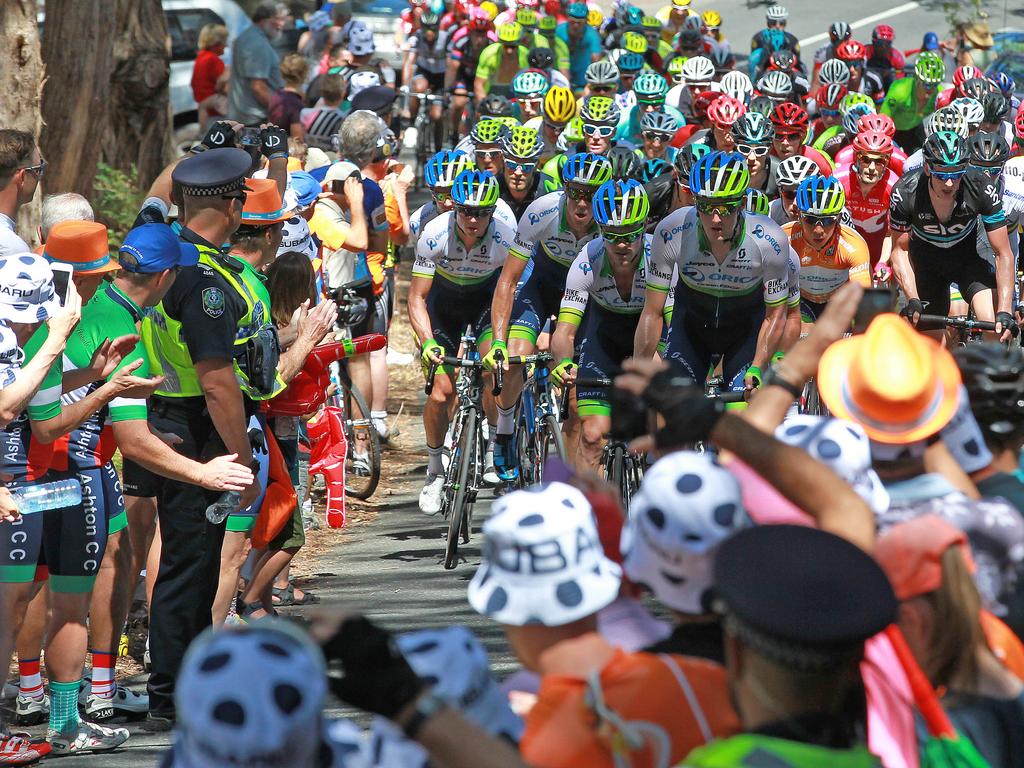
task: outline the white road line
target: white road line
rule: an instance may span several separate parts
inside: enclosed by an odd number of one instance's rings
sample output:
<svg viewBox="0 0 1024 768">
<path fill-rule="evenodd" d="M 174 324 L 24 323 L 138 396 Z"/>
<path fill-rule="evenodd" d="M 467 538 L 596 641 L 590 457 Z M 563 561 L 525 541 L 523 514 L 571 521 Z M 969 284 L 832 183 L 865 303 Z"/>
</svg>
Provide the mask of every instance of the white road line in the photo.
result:
<svg viewBox="0 0 1024 768">
<path fill-rule="evenodd" d="M 873 24 L 877 22 L 915 9 L 919 7 L 920 3 L 916 1 L 907 2 L 889 9 L 885 11 L 862 18 L 850 24 L 851 28 L 855 29 Z M 801 47 L 806 46 L 826 40 L 829 36 L 828 32 L 822 33 L 810 36 L 799 41 Z"/>
</svg>

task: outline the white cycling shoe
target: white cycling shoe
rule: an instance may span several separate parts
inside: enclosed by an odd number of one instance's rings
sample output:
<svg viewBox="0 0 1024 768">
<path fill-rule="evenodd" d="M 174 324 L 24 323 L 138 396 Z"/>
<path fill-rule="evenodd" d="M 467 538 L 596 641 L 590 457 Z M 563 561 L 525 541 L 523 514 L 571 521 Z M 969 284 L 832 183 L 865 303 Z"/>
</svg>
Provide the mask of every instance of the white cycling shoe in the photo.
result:
<svg viewBox="0 0 1024 768">
<path fill-rule="evenodd" d="M 16 701 L 14 720 L 16 724 L 28 726 L 36 725 L 48 720 L 50 709 L 50 700 L 48 695 L 42 695 L 38 697 L 25 696 L 18 693 Z"/>
<path fill-rule="evenodd" d="M 419 506 L 421 511 L 425 514 L 433 516 L 438 514 L 441 510 L 444 486 L 444 476 L 440 474 L 435 475 L 428 475 L 427 480 L 419 495 Z"/>
<path fill-rule="evenodd" d="M 129 739 L 129 731 L 124 728 L 109 728 L 86 721 L 79 721 L 76 729 L 68 733 L 53 731 L 48 731 L 47 737 L 54 755 L 66 755 L 90 752 L 114 750 Z"/>
<path fill-rule="evenodd" d="M 118 685 L 112 697 L 108 698 L 90 694 L 85 705 L 85 712 L 88 719 L 93 721 L 102 722 L 117 716 L 137 717 L 146 714 L 149 709 L 148 695 L 138 693 Z"/>
</svg>

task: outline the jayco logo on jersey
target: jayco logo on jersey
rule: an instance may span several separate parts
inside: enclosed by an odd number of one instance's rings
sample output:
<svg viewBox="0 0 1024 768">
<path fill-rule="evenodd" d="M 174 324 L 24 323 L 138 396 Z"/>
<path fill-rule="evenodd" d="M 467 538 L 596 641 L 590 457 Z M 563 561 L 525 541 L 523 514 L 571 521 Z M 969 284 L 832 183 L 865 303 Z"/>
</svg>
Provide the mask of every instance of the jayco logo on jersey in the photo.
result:
<svg viewBox="0 0 1024 768">
<path fill-rule="evenodd" d="M 774 251 L 777 255 L 781 253 L 781 247 L 775 237 L 770 234 L 766 233 L 762 224 L 757 224 L 751 233 L 753 237 L 766 241 L 773 247 Z"/>
</svg>

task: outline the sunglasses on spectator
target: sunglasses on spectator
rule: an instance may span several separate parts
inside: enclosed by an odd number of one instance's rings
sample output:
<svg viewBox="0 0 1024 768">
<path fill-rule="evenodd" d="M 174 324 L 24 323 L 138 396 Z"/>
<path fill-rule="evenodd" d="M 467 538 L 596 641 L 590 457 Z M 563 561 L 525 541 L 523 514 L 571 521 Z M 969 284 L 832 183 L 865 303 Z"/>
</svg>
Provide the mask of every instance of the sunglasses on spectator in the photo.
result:
<svg viewBox="0 0 1024 768">
<path fill-rule="evenodd" d="M 659 141 L 666 142 L 672 139 L 674 133 L 652 130 L 642 132 L 643 138 L 653 141 Z"/>
<path fill-rule="evenodd" d="M 820 226 L 827 229 L 835 224 L 839 218 L 837 215 L 816 215 L 801 213 L 800 216 L 801 220 L 812 227 Z"/>
<path fill-rule="evenodd" d="M 33 175 L 38 180 L 42 179 L 48 164 L 45 160 L 41 160 L 40 163 L 32 166 L 22 167 L 22 170 Z"/>
<path fill-rule="evenodd" d="M 537 167 L 537 163 L 526 163 L 505 158 L 505 169 L 512 173 L 519 171 L 526 175 L 533 173 Z"/>
<path fill-rule="evenodd" d="M 746 156 L 752 154 L 756 157 L 763 157 L 767 155 L 770 150 L 770 146 L 764 145 L 742 144 L 737 144 L 736 148 L 739 153 Z"/>
<path fill-rule="evenodd" d="M 501 156 L 503 152 L 499 149 L 485 150 L 480 150 L 478 149 L 474 151 L 475 156 L 490 160 L 497 156 Z"/>
<path fill-rule="evenodd" d="M 623 233 L 614 233 L 606 230 L 602 230 L 602 236 L 605 242 L 610 245 L 623 244 L 630 244 L 636 242 L 644 233 L 644 228 L 642 227 L 632 231 Z"/>
<path fill-rule="evenodd" d="M 596 136 L 600 138 L 609 138 L 615 133 L 615 126 L 583 124 L 583 132 L 585 136 L 590 137 Z"/>
<path fill-rule="evenodd" d="M 734 214 L 743 206 L 743 200 L 738 200 L 725 202 L 721 201 L 707 200 L 697 199 L 696 206 L 699 212 L 706 215 L 712 215 L 716 214 L 723 218 Z"/>
<path fill-rule="evenodd" d="M 938 171 L 929 166 L 928 168 L 930 175 L 940 181 L 957 180 L 961 179 L 966 174 L 966 169 L 948 172 L 946 171 Z"/>
<path fill-rule="evenodd" d="M 494 206 L 481 207 L 458 205 L 458 204 L 454 206 L 457 213 L 464 216 L 474 218 L 484 218 L 489 216 L 494 212 L 495 208 Z"/>
<path fill-rule="evenodd" d="M 592 200 L 595 189 L 586 185 L 571 184 L 566 187 L 566 193 L 571 200 L 578 201 L 588 201 Z"/>
</svg>

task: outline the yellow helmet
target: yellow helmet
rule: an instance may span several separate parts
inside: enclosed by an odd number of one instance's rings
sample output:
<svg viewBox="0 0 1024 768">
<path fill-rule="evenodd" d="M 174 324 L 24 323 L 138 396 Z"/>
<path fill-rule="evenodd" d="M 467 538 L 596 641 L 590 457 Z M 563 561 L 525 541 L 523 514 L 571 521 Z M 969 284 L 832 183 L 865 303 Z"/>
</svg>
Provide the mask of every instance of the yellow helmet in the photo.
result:
<svg viewBox="0 0 1024 768">
<path fill-rule="evenodd" d="M 676 8 L 687 8 L 691 4 L 692 0 L 672 0 L 672 5 Z"/>
<path fill-rule="evenodd" d="M 484 0 L 479 7 L 486 12 L 492 22 L 497 16 L 499 12 L 498 6 L 490 0 Z"/>
<path fill-rule="evenodd" d="M 640 34 L 632 31 L 628 31 L 622 34 L 621 43 L 622 47 L 626 50 L 633 53 L 642 54 L 646 53 L 648 46 L 647 38 Z"/>
<path fill-rule="evenodd" d="M 537 28 L 539 22 L 538 17 L 536 12 L 530 9 L 522 8 L 516 11 L 515 21 L 524 28 Z"/>
<path fill-rule="evenodd" d="M 720 14 L 713 10 L 708 10 L 702 13 L 702 20 L 705 26 L 709 28 L 719 28 L 722 23 L 722 18 Z"/>
<path fill-rule="evenodd" d="M 604 20 L 603 14 L 597 8 L 592 8 L 588 11 L 587 18 L 587 22 L 592 28 L 599 29 Z"/>
<path fill-rule="evenodd" d="M 572 92 L 569 88 L 561 86 L 552 86 L 544 97 L 543 109 L 544 115 L 550 123 L 562 125 L 568 122 L 576 115 L 577 104 Z"/>
<path fill-rule="evenodd" d="M 516 44 L 520 42 L 523 30 L 521 25 L 516 22 L 503 24 L 498 26 L 497 33 L 498 41 L 502 43 L 511 43 Z"/>
</svg>

